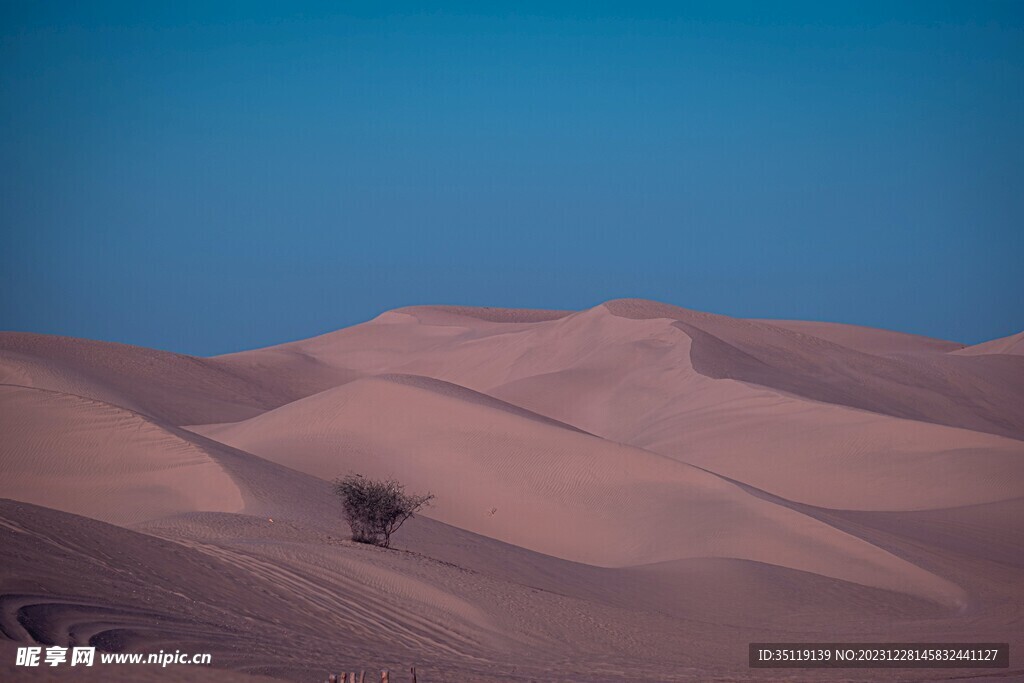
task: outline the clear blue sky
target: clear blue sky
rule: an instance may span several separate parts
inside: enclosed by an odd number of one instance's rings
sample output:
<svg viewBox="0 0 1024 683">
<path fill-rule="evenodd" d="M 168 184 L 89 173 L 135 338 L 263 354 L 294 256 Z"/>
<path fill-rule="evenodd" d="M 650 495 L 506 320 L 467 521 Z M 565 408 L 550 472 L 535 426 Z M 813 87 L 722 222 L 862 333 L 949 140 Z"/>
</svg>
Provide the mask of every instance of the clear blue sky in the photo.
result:
<svg viewBox="0 0 1024 683">
<path fill-rule="evenodd" d="M 633 295 L 731 315 L 843 321 L 974 342 L 1024 329 L 1024 2 L 782 3 L 444 3 L 429 12 L 399 3 L 197 2 L 54 3 L 0 2 L 0 328 L 74 335 L 209 355 L 300 338 L 365 320 L 388 308 L 419 303 L 575 308 Z"/>
</svg>

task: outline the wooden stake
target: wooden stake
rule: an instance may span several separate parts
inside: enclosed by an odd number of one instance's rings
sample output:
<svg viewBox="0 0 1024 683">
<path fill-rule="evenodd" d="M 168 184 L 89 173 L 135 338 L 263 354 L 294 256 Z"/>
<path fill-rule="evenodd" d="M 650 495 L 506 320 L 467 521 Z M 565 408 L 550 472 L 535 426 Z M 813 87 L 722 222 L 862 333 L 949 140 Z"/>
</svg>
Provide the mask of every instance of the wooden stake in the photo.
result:
<svg viewBox="0 0 1024 683">
<path fill-rule="evenodd" d="M 358 681 L 358 683 L 365 683 L 365 671 L 360 671 Z"/>
<path fill-rule="evenodd" d="M 389 678 L 389 674 L 388 670 L 383 670 L 381 673 L 381 683 L 390 683 Z"/>
<path fill-rule="evenodd" d="M 411 683 L 417 683 L 416 667 L 411 667 Z"/>
</svg>

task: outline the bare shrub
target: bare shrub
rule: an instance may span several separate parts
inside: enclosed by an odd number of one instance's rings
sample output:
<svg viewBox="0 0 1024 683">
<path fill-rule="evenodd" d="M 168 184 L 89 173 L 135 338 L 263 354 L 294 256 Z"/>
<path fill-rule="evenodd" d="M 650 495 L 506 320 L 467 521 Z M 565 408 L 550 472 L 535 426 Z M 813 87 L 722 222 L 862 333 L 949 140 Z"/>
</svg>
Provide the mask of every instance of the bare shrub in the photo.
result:
<svg viewBox="0 0 1024 683">
<path fill-rule="evenodd" d="M 401 527 L 404 522 L 434 499 L 433 495 L 412 495 L 405 493 L 404 486 L 394 480 L 373 480 L 358 474 L 351 474 L 334 481 L 334 492 L 342 500 L 344 515 L 352 530 L 352 540 L 390 548 L 390 537 Z"/>
</svg>

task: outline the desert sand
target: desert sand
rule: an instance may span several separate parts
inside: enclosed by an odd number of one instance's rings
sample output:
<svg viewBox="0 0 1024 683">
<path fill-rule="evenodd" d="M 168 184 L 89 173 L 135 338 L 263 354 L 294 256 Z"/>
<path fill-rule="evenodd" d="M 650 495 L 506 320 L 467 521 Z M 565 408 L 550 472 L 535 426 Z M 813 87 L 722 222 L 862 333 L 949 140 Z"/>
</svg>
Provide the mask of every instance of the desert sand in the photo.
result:
<svg viewBox="0 0 1024 683">
<path fill-rule="evenodd" d="M 580 312 L 432 306 L 395 309 L 367 322 L 307 340 L 207 359 L 111 343 L 24 333 L 0 333 L 0 680 L 323 680 L 328 672 L 417 668 L 420 681 L 712 681 L 1023 680 L 1024 672 L 1024 337 L 1020 334 L 974 346 L 836 323 L 737 319 L 644 300 L 615 300 Z M 747 644 L 756 641 L 1010 642 L 1011 667 L 997 670 L 754 670 L 747 667 Z M 398 532 L 391 550 L 352 542 L 329 482 L 348 472 L 395 479 L 437 500 Z M 18 645 L 87 644 L 115 652 L 209 651 L 213 668 L 121 666 L 43 670 L 12 666 Z"/>
</svg>

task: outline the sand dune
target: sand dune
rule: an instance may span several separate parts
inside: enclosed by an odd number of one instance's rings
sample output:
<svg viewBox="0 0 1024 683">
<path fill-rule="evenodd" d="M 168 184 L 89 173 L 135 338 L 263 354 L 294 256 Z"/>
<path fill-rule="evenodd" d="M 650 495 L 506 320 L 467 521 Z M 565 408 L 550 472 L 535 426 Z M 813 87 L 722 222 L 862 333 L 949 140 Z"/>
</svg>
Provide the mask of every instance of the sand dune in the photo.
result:
<svg viewBox="0 0 1024 683">
<path fill-rule="evenodd" d="M 1024 331 L 1016 334 L 975 345 L 952 351 L 952 353 L 962 355 L 1004 354 L 1015 355 L 1024 355 Z"/>
<path fill-rule="evenodd" d="M 374 378 L 359 380 L 239 423 L 194 428 L 210 438 L 327 480 L 353 470 L 372 476 L 398 476 L 412 488 L 435 493 L 439 503 L 426 514 L 445 523 L 549 555 L 600 566 L 628 566 L 697 557 L 727 557 L 747 559 L 825 574 L 845 580 L 924 596 L 955 605 L 965 597 L 958 588 L 785 507 L 751 495 L 735 485 L 689 465 L 505 410 L 491 401 L 467 398 L 468 390 L 439 392 L 434 382 Z"/>
<path fill-rule="evenodd" d="M 0 385 L 0 459 L 5 477 L 0 478 L 0 495 L 117 524 L 137 524 L 190 512 L 213 511 L 315 519 L 326 506 L 334 509 L 337 500 L 325 493 L 316 494 L 323 482 L 142 415 L 111 404 L 52 391 Z"/>
<path fill-rule="evenodd" d="M 299 681 L 314 679 L 329 670 L 417 667 L 426 680 L 451 681 L 545 680 L 556 670 L 569 680 L 687 681 L 718 662 L 735 659 L 749 641 L 784 623 L 792 635 L 854 637 L 863 626 L 836 627 L 837 614 L 852 624 L 867 619 L 918 630 L 920 622 L 942 624 L 954 619 L 946 610 L 907 597 L 788 570 L 732 560 L 698 560 L 615 571 L 566 563 L 420 519 L 408 529 L 407 540 L 447 559 L 360 546 L 295 521 L 269 523 L 265 518 L 219 513 L 186 514 L 142 526 L 139 533 L 21 503 L 0 500 L 0 533 L 10 557 L 0 572 L 5 590 L 0 601 L 0 626 L 15 643 L 52 642 L 91 643 L 105 649 L 150 652 L 168 648 L 211 653 L 217 667 Z M 791 680 L 849 680 L 843 672 L 794 672 Z M 500 564 L 500 571 L 469 570 L 450 561 L 459 558 Z M 815 596 L 798 614 L 780 616 L 778 610 Z M 929 680 L 928 672 L 910 673 L 899 680 Z M 143 670 L 138 680 L 171 680 Z"/>
<path fill-rule="evenodd" d="M 793 500 L 819 505 L 869 510 L 897 510 L 972 504 L 1014 497 L 1022 488 L 1022 443 L 940 424 L 982 423 L 985 432 L 1014 432 L 1023 418 L 1018 397 L 1024 389 L 1023 368 L 1006 367 L 1002 357 L 967 359 L 941 353 L 947 344 L 912 336 L 854 327 L 807 323 L 794 332 L 771 323 L 746 322 L 645 302 L 624 301 L 538 323 L 479 322 L 474 316 L 418 307 L 388 314 L 371 323 L 288 346 L 329 364 L 343 362 L 359 366 L 363 372 L 412 372 L 438 377 L 484 392 L 614 441 L 631 444 L 715 471 Z M 731 343 L 759 344 L 762 336 L 772 350 L 766 361 L 754 359 Z M 860 338 L 891 355 L 879 358 L 852 348 Z M 916 378 L 917 384 L 897 384 L 886 373 L 894 363 L 903 382 Z M 989 418 L 966 417 L 976 407 Z M 791 469 L 814 472 L 809 476 L 791 476 Z M 945 483 L 952 478 L 961 483 L 953 492 Z M 826 391 L 832 400 L 808 400 Z M 702 330 L 713 329 L 729 343 Z M 684 318 L 690 332 L 675 325 Z M 932 412 L 922 419 L 922 405 Z"/>
<path fill-rule="evenodd" d="M 942 372 L 933 366 L 909 362 L 903 358 L 871 355 L 821 339 L 767 324 L 712 315 L 646 301 L 620 300 L 603 305 L 614 315 L 638 319 L 664 318 L 672 320 L 694 340 L 691 357 L 695 369 L 709 377 L 739 379 L 819 401 L 838 404 L 893 416 L 973 429 L 1024 438 L 1024 412 L 1016 405 L 991 404 L 983 392 L 978 392 L 968 378 Z M 1015 379 L 1011 379 L 1010 390 L 1019 390 Z"/>
<path fill-rule="evenodd" d="M 669 371 L 658 393 L 679 394 L 675 380 L 685 368 L 712 379 L 734 379 L 821 402 L 833 403 L 893 416 L 978 430 L 1016 438 L 1024 436 L 1024 416 L 1008 397 L 1019 395 L 1024 378 L 1021 364 L 955 365 L 952 357 L 929 352 L 955 349 L 955 344 L 897 333 L 835 324 L 740 320 L 639 300 L 616 300 L 580 313 L 458 307 L 413 307 L 387 312 L 370 322 L 308 340 L 205 360 L 125 346 L 12 333 L 0 334 L 0 381 L 79 394 L 125 406 L 176 425 L 240 420 L 365 375 L 404 373 L 434 377 L 486 393 L 501 385 L 551 373 L 596 374 L 609 386 L 636 380 L 633 372 Z"/>
<path fill-rule="evenodd" d="M 36 389 L 4 386 L 0 388 L 0 456 L 5 474 L 0 480 L 0 496 L 15 498 L 116 523 L 128 523 L 165 516 L 189 509 L 241 510 L 243 498 L 231 477 L 206 453 L 172 433 L 127 410 L 74 396 Z"/>
<path fill-rule="evenodd" d="M 481 307 L 438 305 L 429 306 L 412 306 L 395 309 L 388 313 L 411 315 L 422 322 L 441 323 L 455 321 L 468 318 L 473 320 L 497 323 L 532 323 L 556 320 L 572 315 L 573 311 L 563 310 L 521 309 L 493 307 Z"/>
<path fill-rule="evenodd" d="M 663 409 L 652 409 L 648 427 L 638 434 L 622 434 L 634 445 L 714 471 L 793 501 L 827 507 L 860 510 L 915 510 L 977 504 L 1015 498 L 1024 490 L 1024 442 L 985 433 L 901 419 L 833 405 L 809 402 L 779 393 L 747 387 L 715 387 Z M 525 388 L 516 386 L 516 394 L 497 392 L 514 400 Z"/>
<path fill-rule="evenodd" d="M 351 373 L 321 366 L 314 360 L 290 353 L 284 362 L 259 364 L 222 362 L 126 345 L 46 335 L 0 332 L 0 383 L 47 389 L 96 399 L 131 409 L 173 424 L 183 424 L 241 419 L 352 378 Z M 318 378 L 311 386 L 297 381 L 292 367 L 305 364 L 311 367 L 308 374 Z"/>
<path fill-rule="evenodd" d="M 615 300 L 589 310 L 549 319 L 540 314 L 504 315 L 515 322 L 495 322 L 467 313 L 421 306 L 389 312 L 368 323 L 295 343 L 223 357 L 237 363 L 243 358 L 257 359 L 285 351 L 317 359 L 327 366 L 365 374 L 404 373 L 435 377 L 485 393 L 512 382 L 558 373 L 628 403 L 632 395 L 631 383 L 656 374 L 663 378 L 645 383 L 642 399 L 675 400 L 680 393 L 679 377 L 689 371 L 714 380 L 732 379 L 819 402 L 836 404 L 891 416 L 1020 438 L 1024 437 L 1024 411 L 1004 397 L 1017 396 L 1022 389 L 1022 370 L 1000 375 L 979 367 L 979 377 L 966 366 L 941 361 L 947 343 L 877 330 L 858 335 L 858 327 L 837 332 L 835 326 L 760 322 L 709 314 L 642 300 Z M 880 347 L 885 353 L 866 352 Z M 594 416 L 603 423 L 610 417 Z"/>
<path fill-rule="evenodd" d="M 965 348 L 960 343 L 894 331 L 840 323 L 830 323 L 811 321 L 761 319 L 755 321 L 801 334 L 822 339 L 854 350 L 875 355 L 884 355 L 906 353 L 952 352 Z"/>
<path fill-rule="evenodd" d="M 0 382 L 63 392 L 101 400 L 167 420 L 172 423 L 189 423 L 215 414 L 223 419 L 241 419 L 258 413 L 262 409 L 276 404 L 273 398 L 257 384 L 219 369 L 215 363 L 176 354 L 123 345 L 42 335 L 2 333 L 0 337 Z"/>
<path fill-rule="evenodd" d="M 114 650 L 130 647 L 153 652 L 169 646 L 187 652 L 213 652 L 220 666 L 270 674 L 306 672 L 359 665 L 365 668 L 376 660 L 393 667 L 398 660 L 418 661 L 454 655 L 468 659 L 486 637 L 487 617 L 453 596 L 430 597 L 439 592 L 427 583 L 372 563 L 374 553 L 322 537 L 316 539 L 321 553 L 334 564 L 317 568 L 315 559 L 294 554 L 276 563 L 242 548 L 228 548 L 207 541 L 200 545 L 170 542 L 79 518 L 8 501 L 1 503 L 0 532 L 15 562 L 6 563 L 0 621 L 6 634 L 17 641 L 62 642 L 69 638 Z M 271 527 L 265 519 L 226 515 L 211 519 L 232 539 L 259 537 L 259 527 Z M 276 537 L 283 553 L 308 546 L 315 553 L 308 536 L 284 525 Z M 347 646 L 340 650 L 331 644 L 342 636 Z M 289 646 L 294 652 L 289 661 L 282 654 Z M 34 566 L 32 579 L 20 572 Z M 427 618 L 435 621 L 439 628 L 429 628 Z"/>
<path fill-rule="evenodd" d="M 289 344 L 203 359 L 115 344 L 18 333 L 0 333 L 0 499 L 0 533 L 6 558 L 0 569 L 0 656 L 17 643 L 92 643 L 115 652 L 189 649 L 214 652 L 215 668 L 195 680 L 237 680 L 249 673 L 296 681 L 320 679 L 329 670 L 417 667 L 427 681 L 674 681 L 759 678 L 746 669 L 746 644 L 756 640 L 1010 641 L 1012 654 L 1024 646 L 1019 616 L 1024 607 L 1024 372 L 1017 335 L 975 346 L 836 323 L 743 320 L 639 300 L 616 300 L 579 312 L 435 306 L 399 308 L 360 325 Z M 412 490 L 436 493 L 435 504 L 400 530 L 392 551 L 351 543 L 329 480 L 348 471 L 398 478 Z M 867 680 L 842 671 L 786 671 L 790 680 Z M 874 671 L 870 680 L 934 680 L 933 671 Z M 111 669 L 109 680 L 187 680 L 181 670 L 128 677 Z M 1024 675 L 1018 655 L 1013 654 L 1008 679 Z M 4 663 L 0 679 L 25 673 Z"/>
</svg>

